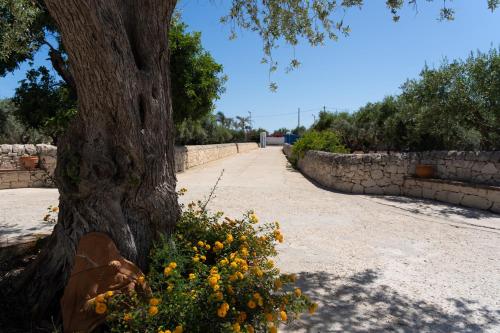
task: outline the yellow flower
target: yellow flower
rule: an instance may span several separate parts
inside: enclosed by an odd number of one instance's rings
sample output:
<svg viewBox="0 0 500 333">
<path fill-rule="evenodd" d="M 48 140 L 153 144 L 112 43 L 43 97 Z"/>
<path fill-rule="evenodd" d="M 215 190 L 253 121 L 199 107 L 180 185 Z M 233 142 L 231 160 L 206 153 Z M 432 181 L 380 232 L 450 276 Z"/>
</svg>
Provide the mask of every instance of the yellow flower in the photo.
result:
<svg viewBox="0 0 500 333">
<path fill-rule="evenodd" d="M 226 238 L 226 242 L 230 243 L 233 242 L 234 238 L 233 238 L 232 234 L 227 234 Z"/>
<path fill-rule="evenodd" d="M 171 285 L 168 285 L 167 290 L 167 292 L 172 292 L 173 291 L 173 287 L 175 286 Z"/>
<path fill-rule="evenodd" d="M 233 274 L 229 276 L 229 280 L 232 282 L 236 281 L 238 278 L 239 277 L 235 274 Z"/>
<path fill-rule="evenodd" d="M 282 282 L 279 278 L 274 281 L 274 286 L 276 290 L 281 289 L 282 287 Z"/>
<path fill-rule="evenodd" d="M 208 244 L 206 244 L 205 247 L 206 250 L 210 250 L 211 246 Z"/>
<path fill-rule="evenodd" d="M 176 327 L 174 331 L 174 333 L 183 333 L 183 329 L 182 325 L 180 325 Z"/>
<path fill-rule="evenodd" d="M 113 296 L 114 295 L 113 291 L 107 291 L 105 295 L 107 298 L 108 296 L 108 298 Z"/>
<path fill-rule="evenodd" d="M 300 288 L 296 288 L 294 291 L 295 295 L 298 297 L 300 297 L 302 293 Z"/>
<path fill-rule="evenodd" d="M 292 282 L 296 282 L 297 279 L 296 274 L 290 274 L 289 277 Z"/>
<path fill-rule="evenodd" d="M 200 255 L 200 259 L 203 261 L 206 261 L 206 257 L 207 256 L 203 255 L 201 257 Z"/>
<path fill-rule="evenodd" d="M 213 287 L 213 291 L 218 291 L 220 288 L 220 286 L 218 285 L 214 285 Z"/>
<path fill-rule="evenodd" d="M 196 246 L 194 246 L 192 247 L 193 251 L 198 252 L 198 250 Z"/>
<path fill-rule="evenodd" d="M 177 263 L 175 262 L 171 262 L 169 265 L 170 268 L 175 269 L 177 267 Z"/>
<path fill-rule="evenodd" d="M 269 329 L 269 332 L 272 333 L 277 333 L 278 331 L 276 327 L 275 326 L 271 326 Z"/>
<path fill-rule="evenodd" d="M 209 285 L 213 287 L 214 286 L 217 284 L 218 280 L 219 279 L 215 276 L 210 276 L 209 279 Z"/>
<path fill-rule="evenodd" d="M 52 208 L 51 211 L 54 212 L 58 212 L 59 211 L 59 207 L 56 206 Z"/>
<path fill-rule="evenodd" d="M 244 241 L 248 238 L 244 235 L 242 235 L 240 238 L 241 241 Z"/>
<path fill-rule="evenodd" d="M 256 307 L 256 303 L 252 300 L 249 300 L 247 304 L 247 305 L 250 309 L 254 309 Z"/>
<path fill-rule="evenodd" d="M 149 315 L 153 316 L 157 314 L 158 313 L 158 309 L 157 306 L 150 306 L 148 312 Z"/>
<path fill-rule="evenodd" d="M 194 256 L 196 257 L 193 257 L 193 262 L 199 262 L 200 258 L 198 256 Z"/>
<path fill-rule="evenodd" d="M 96 302 L 105 302 L 105 298 L 103 294 L 100 294 L 96 296 L 95 299 Z"/>
<path fill-rule="evenodd" d="M 243 257 L 247 257 L 249 253 L 247 248 L 243 247 L 240 251 L 240 252 Z"/>
<path fill-rule="evenodd" d="M 262 298 L 262 295 L 261 297 L 260 293 L 257 292 L 253 294 L 253 298 L 257 300 Z"/>
<path fill-rule="evenodd" d="M 255 331 L 252 325 L 246 325 L 247 332 L 250 333 L 254 333 Z"/>
<path fill-rule="evenodd" d="M 225 309 L 221 307 L 217 309 L 217 314 L 220 318 L 224 318 L 227 314 L 227 310 L 225 310 Z"/>
<path fill-rule="evenodd" d="M 260 268 L 256 267 L 254 270 L 255 274 L 259 277 L 262 277 L 263 276 L 263 272 Z"/>
<path fill-rule="evenodd" d="M 170 267 L 165 267 L 164 271 L 164 275 L 167 276 L 169 276 L 171 274 L 172 270 L 172 268 Z"/>
<path fill-rule="evenodd" d="M 231 262 L 230 266 L 234 269 L 236 269 L 238 266 L 236 262 L 234 261 L 232 262 Z"/>
<path fill-rule="evenodd" d="M 318 307 L 319 306 L 315 303 L 311 304 L 308 310 L 309 310 L 309 312 L 311 315 L 315 313 Z"/>
<path fill-rule="evenodd" d="M 241 280 L 244 279 L 244 275 L 240 272 L 236 272 L 237 277 Z"/>
<path fill-rule="evenodd" d="M 222 259 L 219 263 L 223 266 L 227 265 L 228 261 L 225 257 L 224 259 Z"/>
<path fill-rule="evenodd" d="M 126 313 L 123 318 L 124 321 L 130 321 L 132 319 L 132 315 L 130 313 Z"/>
<path fill-rule="evenodd" d="M 241 311 L 238 315 L 237 321 L 240 323 L 242 323 L 246 320 L 247 316 L 247 314 L 245 312 Z"/>
<path fill-rule="evenodd" d="M 194 273 L 190 273 L 189 276 L 189 280 L 193 280 L 196 279 L 196 275 Z"/>
<path fill-rule="evenodd" d="M 107 310 L 107 305 L 101 302 L 97 302 L 95 308 L 95 312 L 98 314 L 104 314 Z"/>
<path fill-rule="evenodd" d="M 240 332 L 241 329 L 239 323 L 234 323 L 232 326 L 233 331 L 236 332 Z"/>
<path fill-rule="evenodd" d="M 223 300 L 223 293 L 219 291 L 219 293 L 218 291 L 215 295 L 215 298 L 219 301 Z"/>
<path fill-rule="evenodd" d="M 144 284 L 145 278 L 144 276 L 143 276 L 139 276 L 137 279 L 138 282 L 142 284 L 143 282 Z"/>
<path fill-rule="evenodd" d="M 157 298 L 152 298 L 149 300 L 149 304 L 152 306 L 157 306 L 160 302 L 161 301 Z"/>
<path fill-rule="evenodd" d="M 250 222 L 253 223 L 258 223 L 259 221 L 259 220 L 256 214 L 253 213 L 249 215 Z"/>
<path fill-rule="evenodd" d="M 267 263 L 267 264 L 269 268 L 273 268 L 274 266 L 274 262 L 272 260 L 268 260 Z"/>
<path fill-rule="evenodd" d="M 285 311 L 281 311 L 280 314 L 281 319 L 282 321 L 286 321 L 287 319 L 287 313 Z"/>
<path fill-rule="evenodd" d="M 214 249 L 215 251 L 219 251 L 222 250 L 224 246 L 223 243 L 222 243 L 218 241 L 216 241 L 214 245 Z"/>
<path fill-rule="evenodd" d="M 265 313 L 265 317 L 268 322 L 272 322 L 274 320 L 274 316 L 270 313 Z"/>
<path fill-rule="evenodd" d="M 198 241 L 197 245 L 201 247 L 203 247 L 205 245 L 203 241 Z"/>
</svg>

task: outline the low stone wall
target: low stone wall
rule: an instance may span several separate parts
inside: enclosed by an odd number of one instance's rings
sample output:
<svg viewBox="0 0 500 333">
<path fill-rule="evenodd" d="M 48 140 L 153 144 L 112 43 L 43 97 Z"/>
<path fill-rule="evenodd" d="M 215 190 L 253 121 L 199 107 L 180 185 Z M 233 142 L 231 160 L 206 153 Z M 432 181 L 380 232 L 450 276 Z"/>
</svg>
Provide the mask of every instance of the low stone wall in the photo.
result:
<svg viewBox="0 0 500 333">
<path fill-rule="evenodd" d="M 181 146 L 175 147 L 175 155 L 176 171 L 181 172 L 187 169 L 226 157 L 239 153 L 243 153 L 258 148 L 258 143 L 231 143 L 229 144 L 197 145 Z"/>
<path fill-rule="evenodd" d="M 232 143 L 230 144 L 197 145 L 183 146 L 179 146 L 175 148 L 175 157 L 176 171 L 180 172 L 190 168 L 233 155 L 238 153 L 238 149 L 236 144 Z"/>
<path fill-rule="evenodd" d="M 0 189 L 31 187 L 49 187 L 53 185 L 52 179 L 56 165 L 57 155 L 57 147 L 44 144 L 39 144 L 35 145 L 31 144 L 0 144 Z M 32 171 L 23 170 L 20 161 L 21 156 L 27 155 L 39 157 L 39 169 Z"/>
<path fill-rule="evenodd" d="M 248 152 L 249 151 L 259 148 L 259 147 L 258 143 L 254 142 L 248 142 L 246 143 L 236 143 L 238 153 Z"/>
<path fill-rule="evenodd" d="M 23 145 L 19 144 L 9 145 L 3 143 L 0 147 L 0 189 L 32 187 L 43 187 L 54 186 L 52 181 L 57 159 L 57 147 L 43 144 L 34 145 L 30 144 Z M 247 152 L 258 148 L 258 143 L 239 143 L 223 144 L 179 146 L 175 147 L 175 157 L 176 171 L 180 172 L 187 169 L 239 153 Z M 23 170 L 19 160 L 22 155 L 39 156 L 39 169 L 32 171 Z"/>
<path fill-rule="evenodd" d="M 486 209 L 500 213 L 500 152 L 434 152 L 386 154 L 382 153 L 360 154 L 337 154 L 315 151 L 308 151 L 297 163 L 298 168 L 307 176 L 326 187 L 348 193 L 365 194 L 401 195 L 432 199 L 475 208 Z M 436 179 L 419 179 L 414 177 L 417 163 L 434 165 L 436 170 Z M 285 145 L 283 151 L 288 157 L 292 154 L 290 145 Z"/>
<path fill-rule="evenodd" d="M 429 152 L 409 153 L 408 156 L 410 161 L 409 168 L 409 174 L 415 174 L 415 166 L 417 163 L 434 165 L 437 178 L 444 179 L 455 180 L 480 184 L 496 185 L 500 185 L 500 151 L 427 151 Z"/>
</svg>

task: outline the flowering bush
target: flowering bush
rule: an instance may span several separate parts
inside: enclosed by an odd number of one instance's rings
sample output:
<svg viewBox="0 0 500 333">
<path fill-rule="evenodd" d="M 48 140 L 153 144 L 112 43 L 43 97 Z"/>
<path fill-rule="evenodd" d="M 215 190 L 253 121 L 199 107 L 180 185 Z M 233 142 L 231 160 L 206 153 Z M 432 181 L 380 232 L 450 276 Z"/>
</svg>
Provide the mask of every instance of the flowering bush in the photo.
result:
<svg viewBox="0 0 500 333">
<path fill-rule="evenodd" d="M 191 203 L 185 210 L 174 234 L 157 245 L 152 253 L 150 272 L 144 279 L 152 291 L 141 296 L 137 293 L 119 294 L 108 298 L 104 294 L 101 302 L 96 302 L 95 311 L 107 311 L 107 322 L 112 332 L 146 332 L 150 333 L 193 332 L 277 332 L 279 323 L 288 323 L 298 318 L 299 314 L 308 310 L 313 313 L 317 307 L 298 288 L 294 288 L 295 276 L 282 274 L 270 258 L 276 255 L 275 244 L 284 241 L 278 223 L 260 224 L 257 216 L 251 211 L 240 220 L 224 219 L 222 213 L 212 214 L 206 212 L 200 204 Z"/>
</svg>

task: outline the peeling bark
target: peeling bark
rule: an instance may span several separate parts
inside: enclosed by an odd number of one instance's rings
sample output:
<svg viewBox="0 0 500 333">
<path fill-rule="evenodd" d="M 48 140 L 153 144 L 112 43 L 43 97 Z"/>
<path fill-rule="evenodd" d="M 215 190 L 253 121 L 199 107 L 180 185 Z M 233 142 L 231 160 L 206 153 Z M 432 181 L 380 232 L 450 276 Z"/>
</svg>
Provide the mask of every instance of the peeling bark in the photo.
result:
<svg viewBox="0 0 500 333">
<path fill-rule="evenodd" d="M 167 32 L 176 1 L 170 0 L 45 0 L 47 8 L 60 29 L 78 95 L 78 114 L 58 144 L 58 158 L 56 178 L 60 194 L 59 220 L 47 245 L 34 264 L 26 270 L 19 282 L 27 294 L 26 300 L 34 306 L 34 315 L 54 310 L 49 305 L 57 304 L 68 279 L 79 238 L 90 232 L 105 232 L 111 237 L 124 257 L 135 263 L 142 269 L 147 269 L 147 256 L 155 239 L 172 229 L 179 215 L 179 208 L 175 191 L 174 140 L 170 88 Z"/>
</svg>

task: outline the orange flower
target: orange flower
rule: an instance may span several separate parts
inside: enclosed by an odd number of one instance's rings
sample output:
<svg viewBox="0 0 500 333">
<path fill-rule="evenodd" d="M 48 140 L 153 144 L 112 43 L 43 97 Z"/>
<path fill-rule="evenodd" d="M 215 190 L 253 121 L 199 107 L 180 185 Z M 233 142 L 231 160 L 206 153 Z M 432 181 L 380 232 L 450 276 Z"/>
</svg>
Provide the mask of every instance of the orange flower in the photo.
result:
<svg viewBox="0 0 500 333">
<path fill-rule="evenodd" d="M 148 312 L 149 315 L 153 316 L 157 314 L 158 313 L 158 309 L 157 306 L 150 306 Z"/>
<path fill-rule="evenodd" d="M 95 308 L 95 312 L 98 314 L 103 314 L 107 311 L 107 307 L 106 304 L 99 302 L 97 302 Z"/>
</svg>

